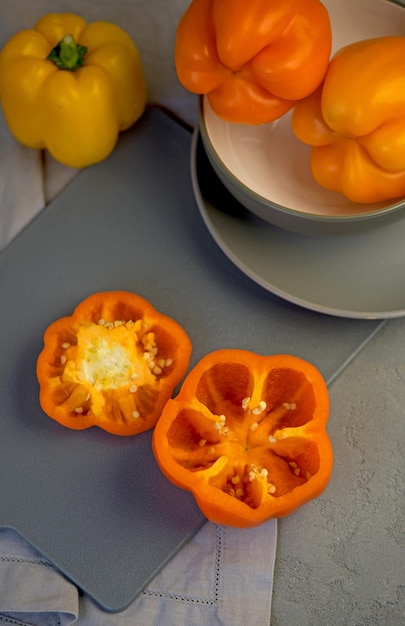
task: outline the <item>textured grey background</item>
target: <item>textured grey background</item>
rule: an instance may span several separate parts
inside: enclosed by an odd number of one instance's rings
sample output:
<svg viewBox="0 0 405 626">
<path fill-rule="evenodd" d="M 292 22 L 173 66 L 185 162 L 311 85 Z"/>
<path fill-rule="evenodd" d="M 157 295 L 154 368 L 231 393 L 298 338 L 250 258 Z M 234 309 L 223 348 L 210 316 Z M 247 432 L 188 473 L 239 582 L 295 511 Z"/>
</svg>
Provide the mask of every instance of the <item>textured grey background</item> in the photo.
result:
<svg viewBox="0 0 405 626">
<path fill-rule="evenodd" d="M 405 424 L 405 320 L 399 319 L 387 323 L 340 376 L 333 383 L 330 388 L 332 407 L 329 429 L 334 448 L 335 459 L 333 476 L 328 490 L 318 499 L 302 509 L 299 513 L 279 522 L 278 551 L 276 562 L 271 626 L 399 626 L 405 622 L 405 494 L 404 490 Z"/>
</svg>

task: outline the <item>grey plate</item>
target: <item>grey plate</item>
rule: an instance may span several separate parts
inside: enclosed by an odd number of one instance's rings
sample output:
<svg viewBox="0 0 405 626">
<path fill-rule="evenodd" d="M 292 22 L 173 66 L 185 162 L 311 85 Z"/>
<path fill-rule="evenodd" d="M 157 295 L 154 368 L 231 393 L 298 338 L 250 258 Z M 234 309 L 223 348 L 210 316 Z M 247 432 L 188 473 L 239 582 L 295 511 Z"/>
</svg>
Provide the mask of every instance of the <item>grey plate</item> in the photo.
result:
<svg viewBox="0 0 405 626">
<path fill-rule="evenodd" d="M 284 299 L 311 310 L 342 317 L 366 319 L 376 319 L 400 317 L 405 316 L 405 218 L 367 233 L 349 235 L 312 237 L 290 233 L 267 223 L 246 210 L 225 188 L 216 175 L 205 152 L 200 135 L 196 132 L 193 138 L 191 168 L 194 192 L 200 212 L 209 231 L 226 256 L 248 277 L 269 291 Z"/>
<path fill-rule="evenodd" d="M 160 474 L 151 452 L 150 432 L 129 438 L 113 436 L 96 428 L 74 432 L 49 419 L 39 407 L 35 366 L 45 328 L 56 318 L 70 314 L 77 304 L 91 292 L 124 288 L 146 297 L 161 311 L 175 318 L 188 332 L 193 342 L 192 366 L 207 352 L 224 347 L 246 348 L 261 353 L 291 352 L 315 363 L 329 382 L 381 326 L 377 321 L 341 319 L 302 309 L 274 296 L 248 279 L 224 256 L 205 227 L 195 201 L 190 176 L 191 134 L 162 111 L 151 109 L 130 132 L 124 133 L 111 158 L 84 171 L 0 255 L 0 526 L 15 529 L 103 607 L 111 611 L 125 608 L 204 521 L 190 494 L 174 487 Z"/>
</svg>

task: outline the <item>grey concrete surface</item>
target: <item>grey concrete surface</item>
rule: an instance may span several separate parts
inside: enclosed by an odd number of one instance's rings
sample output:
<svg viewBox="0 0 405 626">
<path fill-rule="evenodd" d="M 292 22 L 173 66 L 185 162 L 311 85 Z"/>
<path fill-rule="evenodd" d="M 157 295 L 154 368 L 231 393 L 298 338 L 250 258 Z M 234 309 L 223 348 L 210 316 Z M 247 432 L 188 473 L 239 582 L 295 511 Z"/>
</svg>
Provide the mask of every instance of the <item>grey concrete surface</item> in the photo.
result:
<svg viewBox="0 0 405 626">
<path fill-rule="evenodd" d="M 399 626 L 405 623 L 405 500 L 404 496 L 405 420 L 405 320 L 399 319 L 388 322 L 330 386 L 331 412 L 328 430 L 334 449 L 334 472 L 329 486 L 322 496 L 290 517 L 280 521 L 273 594 L 271 626 Z"/>
</svg>

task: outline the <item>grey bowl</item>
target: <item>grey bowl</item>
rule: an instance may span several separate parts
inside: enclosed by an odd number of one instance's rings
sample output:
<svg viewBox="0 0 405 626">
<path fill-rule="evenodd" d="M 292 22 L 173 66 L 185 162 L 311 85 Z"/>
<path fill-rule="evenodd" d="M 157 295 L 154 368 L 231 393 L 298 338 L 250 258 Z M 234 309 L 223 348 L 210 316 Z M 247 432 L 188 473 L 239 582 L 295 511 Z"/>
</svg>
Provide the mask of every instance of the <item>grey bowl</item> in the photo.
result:
<svg viewBox="0 0 405 626">
<path fill-rule="evenodd" d="M 215 173 L 234 198 L 247 209 L 268 223 L 292 232 L 305 235 L 349 235 L 385 226 L 405 216 L 405 198 L 390 204 L 367 205 L 351 203 L 339 194 L 322 189 L 312 178 L 309 169 L 309 146 L 298 145 L 298 141 L 292 135 L 288 115 L 268 127 L 242 127 L 221 120 L 212 112 L 206 96 L 199 99 L 199 129 L 204 148 Z M 268 176 L 269 186 L 261 194 L 255 187 L 262 185 L 263 175 L 256 186 L 257 172 L 261 166 L 261 154 L 268 162 Z M 260 133 L 266 133 L 269 138 L 267 152 L 263 149 Z M 288 198 L 286 202 L 275 201 L 276 197 Z"/>
</svg>

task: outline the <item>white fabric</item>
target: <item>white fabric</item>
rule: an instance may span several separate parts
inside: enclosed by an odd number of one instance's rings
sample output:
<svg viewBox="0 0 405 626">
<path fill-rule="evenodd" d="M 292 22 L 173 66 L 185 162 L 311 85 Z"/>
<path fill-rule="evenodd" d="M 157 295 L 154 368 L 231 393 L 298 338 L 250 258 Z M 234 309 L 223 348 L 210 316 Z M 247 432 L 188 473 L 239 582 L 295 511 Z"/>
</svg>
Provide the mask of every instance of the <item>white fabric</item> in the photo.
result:
<svg viewBox="0 0 405 626">
<path fill-rule="evenodd" d="M 79 595 L 77 588 L 60 574 L 26 542 L 10 529 L 0 530 L 0 623 L 30 626 L 66 626 L 74 623 L 83 626 L 125 626 L 129 625 L 206 626 L 267 626 L 270 622 L 272 578 L 276 543 L 276 522 L 273 520 L 257 529 L 249 530 L 232 529 L 207 522 L 197 534 L 169 563 L 127 609 L 119 613 L 109 613 L 101 610 L 95 602 L 85 595 Z"/>
</svg>

